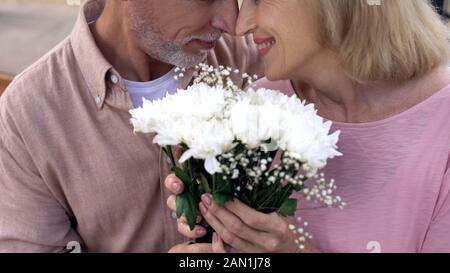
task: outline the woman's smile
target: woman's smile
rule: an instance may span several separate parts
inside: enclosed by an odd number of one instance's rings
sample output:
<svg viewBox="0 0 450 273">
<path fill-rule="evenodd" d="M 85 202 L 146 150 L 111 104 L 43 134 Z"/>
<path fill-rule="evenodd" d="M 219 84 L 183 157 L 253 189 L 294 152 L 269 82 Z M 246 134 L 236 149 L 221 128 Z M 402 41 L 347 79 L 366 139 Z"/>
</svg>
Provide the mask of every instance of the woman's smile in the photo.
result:
<svg viewBox="0 0 450 273">
<path fill-rule="evenodd" d="M 256 37 L 255 36 L 254 41 L 257 46 L 258 52 L 260 57 L 263 57 L 268 54 L 273 47 L 276 43 L 276 40 L 273 38 L 264 38 Z"/>
</svg>

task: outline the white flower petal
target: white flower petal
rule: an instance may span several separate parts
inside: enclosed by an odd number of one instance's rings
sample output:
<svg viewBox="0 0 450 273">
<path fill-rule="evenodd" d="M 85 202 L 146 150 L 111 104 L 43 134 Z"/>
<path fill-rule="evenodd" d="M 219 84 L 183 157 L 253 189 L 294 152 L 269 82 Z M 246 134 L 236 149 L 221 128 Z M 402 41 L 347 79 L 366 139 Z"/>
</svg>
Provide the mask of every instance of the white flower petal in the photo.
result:
<svg viewBox="0 0 450 273">
<path fill-rule="evenodd" d="M 217 157 L 212 156 L 205 159 L 204 166 L 207 172 L 212 175 L 221 171 L 220 167 L 220 163 L 219 162 L 216 158 Z"/>
<path fill-rule="evenodd" d="M 183 163 L 188 160 L 193 156 L 193 152 L 190 148 L 189 150 L 185 151 L 181 157 L 180 156 L 179 163 Z"/>
</svg>

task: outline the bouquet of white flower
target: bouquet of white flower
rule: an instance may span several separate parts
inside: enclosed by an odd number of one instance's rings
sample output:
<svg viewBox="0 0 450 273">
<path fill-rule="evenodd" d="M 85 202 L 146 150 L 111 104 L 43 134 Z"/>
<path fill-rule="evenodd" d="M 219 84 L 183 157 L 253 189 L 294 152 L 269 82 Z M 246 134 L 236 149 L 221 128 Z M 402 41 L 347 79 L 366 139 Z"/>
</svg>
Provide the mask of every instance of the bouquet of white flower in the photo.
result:
<svg viewBox="0 0 450 273">
<path fill-rule="evenodd" d="M 345 205 L 339 196 L 333 197 L 334 181 L 328 182 L 316 172 L 326 165 L 328 159 L 341 155 L 337 150 L 339 131 L 329 134 L 331 122 L 326 122 L 316 114 L 314 105 L 307 105 L 296 97 L 289 97 L 278 91 L 264 89 L 244 91 L 234 85 L 230 75 L 240 72 L 223 67 L 215 68 L 205 65 L 200 65 L 193 84 L 185 90 L 181 90 L 160 100 L 151 102 L 144 99 L 143 106 L 130 111 L 135 132 L 156 134 L 153 141 L 162 147 L 172 163 L 172 169 L 185 185 L 185 192 L 177 197 L 177 217 L 185 216 L 192 230 L 195 224 L 201 193 L 211 193 L 217 204 L 222 205 L 234 198 L 259 211 L 267 213 L 277 212 L 284 216 L 293 215 L 297 207 L 297 200 L 290 197 L 293 192 L 298 192 L 307 198 L 322 202 L 328 206 L 336 205 L 341 206 Z M 172 151 L 173 146 L 181 146 L 183 154 L 177 163 Z M 241 75 L 251 82 L 252 78 L 245 74 Z"/>
</svg>

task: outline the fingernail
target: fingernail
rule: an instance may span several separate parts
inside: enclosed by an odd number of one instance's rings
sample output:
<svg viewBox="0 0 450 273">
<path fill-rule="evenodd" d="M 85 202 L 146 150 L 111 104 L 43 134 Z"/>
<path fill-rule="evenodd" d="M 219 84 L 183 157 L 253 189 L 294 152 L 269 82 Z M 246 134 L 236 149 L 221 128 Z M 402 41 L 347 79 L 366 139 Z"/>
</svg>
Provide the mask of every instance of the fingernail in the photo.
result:
<svg viewBox="0 0 450 273">
<path fill-rule="evenodd" d="M 205 205 L 202 203 L 200 203 L 199 206 L 200 210 L 203 216 L 204 215 L 207 213 L 207 209 Z"/>
<path fill-rule="evenodd" d="M 206 232 L 204 228 L 198 228 L 196 231 L 196 235 L 201 236 L 205 234 Z"/>
<path fill-rule="evenodd" d="M 204 203 L 208 206 L 210 206 L 212 201 L 211 202 L 211 198 L 209 194 L 203 194 L 201 198 Z"/>
<path fill-rule="evenodd" d="M 180 184 L 176 182 L 174 182 L 173 181 L 172 186 L 175 191 L 180 191 Z"/>
<path fill-rule="evenodd" d="M 218 241 L 218 237 L 215 231 L 213 234 L 213 238 L 212 239 L 214 243 L 217 243 Z"/>
</svg>

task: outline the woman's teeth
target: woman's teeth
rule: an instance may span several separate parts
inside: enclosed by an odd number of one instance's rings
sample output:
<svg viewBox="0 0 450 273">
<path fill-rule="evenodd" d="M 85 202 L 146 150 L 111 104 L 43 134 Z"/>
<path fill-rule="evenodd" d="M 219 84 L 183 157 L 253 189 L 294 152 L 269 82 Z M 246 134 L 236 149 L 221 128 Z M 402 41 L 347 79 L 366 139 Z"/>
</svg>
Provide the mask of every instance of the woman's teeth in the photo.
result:
<svg viewBox="0 0 450 273">
<path fill-rule="evenodd" d="M 269 47 L 275 44 L 275 40 L 270 40 L 272 41 L 268 41 L 257 45 L 258 50 L 261 50 Z"/>
</svg>

